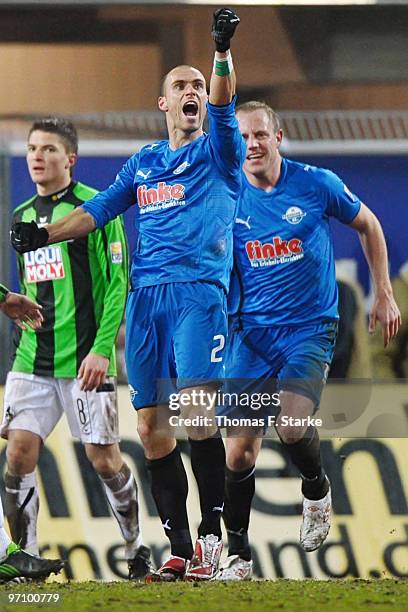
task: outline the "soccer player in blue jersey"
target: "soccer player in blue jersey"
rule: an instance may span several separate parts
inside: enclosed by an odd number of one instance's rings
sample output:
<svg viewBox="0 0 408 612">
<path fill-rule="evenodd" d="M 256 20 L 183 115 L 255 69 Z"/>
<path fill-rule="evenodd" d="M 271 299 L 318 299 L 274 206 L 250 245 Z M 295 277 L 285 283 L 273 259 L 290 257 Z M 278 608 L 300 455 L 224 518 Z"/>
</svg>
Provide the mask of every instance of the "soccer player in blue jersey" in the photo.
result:
<svg viewBox="0 0 408 612">
<path fill-rule="evenodd" d="M 276 421 L 276 429 L 282 443 L 302 477 L 303 513 L 300 541 L 305 551 L 313 551 L 321 545 L 329 531 L 331 507 L 330 484 L 321 463 L 319 436 L 316 428 L 306 423 L 317 408 L 334 349 L 338 316 L 334 257 L 328 218 L 333 217 L 357 230 L 373 279 L 375 299 L 370 315 L 369 331 L 373 331 L 378 320 L 382 326 L 385 346 L 396 335 L 401 321 L 389 280 L 386 247 L 381 227 L 375 215 L 330 171 L 281 158 L 279 151 L 282 137 L 278 116 L 264 103 L 248 102 L 237 109 L 239 127 L 247 146 L 243 184 L 234 232 L 235 275 L 230 295 L 234 296 L 234 287 L 239 287 L 239 298 L 233 307 L 232 326 L 226 361 L 226 379 L 242 379 L 240 393 L 269 391 L 271 379 L 277 379 L 280 401 L 280 411 Z M 224 517 L 228 533 L 229 557 L 215 578 L 222 580 L 242 580 L 251 578 L 252 565 L 248 534 L 251 501 L 254 493 L 254 473 L 256 459 L 261 446 L 261 437 L 247 430 L 242 436 L 227 438 L 226 495 Z M 291 417 L 302 417 L 301 425 L 294 421 Z"/>
<path fill-rule="evenodd" d="M 205 79 L 199 70 L 188 66 L 177 66 L 166 75 L 158 103 L 166 118 L 169 140 L 151 144 L 129 159 L 111 186 L 62 220 L 43 228 L 21 224 L 14 227 L 12 241 L 18 250 L 29 250 L 42 245 L 85 235 L 122 213 L 132 205 L 136 206 L 137 246 L 132 258 L 131 289 L 126 312 L 126 358 L 132 403 L 138 413 L 138 431 L 144 447 L 148 469 L 151 476 L 151 488 L 163 526 L 171 544 L 171 557 L 149 579 L 171 581 L 185 577 L 190 580 L 211 579 L 217 571 L 222 548 L 220 521 L 224 497 L 225 449 L 214 422 L 209 427 L 187 428 L 190 440 L 192 468 L 198 484 L 202 516 L 195 551 L 192 546 L 186 508 L 187 478 L 174 435 L 165 435 L 157 426 L 159 408 L 169 400 L 168 389 L 158 389 L 157 379 L 176 379 L 178 388 L 191 403 L 181 408 L 182 414 L 190 414 L 197 393 L 204 391 L 211 394 L 224 375 L 224 351 L 227 329 L 226 296 L 232 264 L 232 236 L 245 152 L 245 147 L 235 117 L 235 80 L 229 44 L 239 20 L 231 9 L 219 9 L 214 15 L 212 34 L 216 48 L 208 101 Z M 210 134 L 203 133 L 203 122 L 208 110 Z"/>
</svg>

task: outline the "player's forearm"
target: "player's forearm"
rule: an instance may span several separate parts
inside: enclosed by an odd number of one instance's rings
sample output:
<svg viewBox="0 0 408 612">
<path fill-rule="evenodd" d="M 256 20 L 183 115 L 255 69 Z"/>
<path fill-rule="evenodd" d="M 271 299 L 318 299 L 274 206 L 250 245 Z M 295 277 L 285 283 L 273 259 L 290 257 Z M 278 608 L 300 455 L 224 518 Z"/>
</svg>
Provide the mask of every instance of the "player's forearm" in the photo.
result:
<svg viewBox="0 0 408 612">
<path fill-rule="evenodd" d="M 219 106 L 229 104 L 235 94 L 236 84 L 236 77 L 232 62 L 232 57 L 229 50 L 226 52 L 215 52 L 215 59 L 210 84 L 209 103 Z"/>
<path fill-rule="evenodd" d="M 213 17 L 212 35 L 215 45 L 215 54 L 213 70 L 210 82 L 210 87 L 209 102 L 214 105 L 220 106 L 225 105 L 230 103 L 235 93 L 236 79 L 230 49 L 230 42 L 240 21 L 238 16 L 232 9 L 226 8 L 216 10 Z"/>
<path fill-rule="evenodd" d="M 112 274 L 111 280 L 107 288 L 104 298 L 104 307 L 102 316 L 99 323 L 93 346 L 91 351 L 109 358 L 113 349 L 120 326 L 122 322 L 127 298 L 128 288 L 128 277 L 127 270 L 124 266 L 121 270 L 118 268 L 117 272 Z"/>
<path fill-rule="evenodd" d="M 107 285 L 104 297 L 104 307 L 92 349 L 92 352 L 108 357 L 111 355 L 123 317 L 127 298 L 128 288 L 127 258 L 124 258 L 123 266 L 111 266 L 111 273 L 110 280 Z"/>
<path fill-rule="evenodd" d="M 109 303 L 104 311 L 91 351 L 92 352 L 108 358 L 110 358 L 123 318 L 125 307 L 126 299 L 124 299 L 122 304 L 121 300 L 116 300 L 116 303 Z M 114 309 L 109 312 L 107 309 L 108 307 Z"/>
<path fill-rule="evenodd" d="M 49 236 L 47 243 L 50 244 L 64 241 L 70 239 L 74 239 L 86 236 L 94 230 L 96 226 L 94 218 L 82 208 L 78 207 L 77 209 L 58 221 L 47 226 L 47 229 Z"/>
<path fill-rule="evenodd" d="M 376 297 L 385 294 L 392 295 L 392 290 L 388 268 L 388 259 L 386 243 L 381 226 L 377 218 L 372 214 L 363 229 L 359 230 L 359 236 L 366 260 L 369 266 L 374 286 L 374 290 Z"/>
<path fill-rule="evenodd" d="M 91 351 L 92 352 L 109 358 L 112 352 L 120 326 L 122 322 L 127 298 L 127 282 L 128 284 L 127 274 L 125 273 L 122 278 L 118 277 L 114 281 L 109 287 L 104 298 L 104 310 L 98 328 L 97 333 Z"/>
<path fill-rule="evenodd" d="M 91 352 L 110 357 L 123 317 L 128 291 L 128 260 L 126 239 L 121 218 L 117 218 L 105 226 L 104 232 L 98 231 L 94 234 L 96 253 L 100 264 L 105 286 L 103 312 L 100 319 L 94 343 Z M 107 240 L 109 246 L 106 250 L 105 240 Z"/>
</svg>

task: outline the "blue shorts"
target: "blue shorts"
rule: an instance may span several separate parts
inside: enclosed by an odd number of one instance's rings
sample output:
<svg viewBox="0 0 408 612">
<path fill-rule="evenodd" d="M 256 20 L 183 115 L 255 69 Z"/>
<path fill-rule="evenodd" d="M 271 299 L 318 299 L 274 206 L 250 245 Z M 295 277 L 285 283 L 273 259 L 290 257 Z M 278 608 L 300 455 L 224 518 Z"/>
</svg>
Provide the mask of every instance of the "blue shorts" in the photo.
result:
<svg viewBox="0 0 408 612">
<path fill-rule="evenodd" d="M 228 343 L 226 362 L 226 381 L 224 392 L 250 395 L 257 394 L 272 394 L 284 390 L 293 392 L 311 399 L 317 409 L 333 355 L 337 334 L 337 320 L 298 326 L 257 327 L 231 332 Z M 241 406 L 241 410 L 230 405 L 224 405 L 217 410 L 217 414 L 240 416 L 251 413 L 250 409 Z M 276 402 L 271 402 L 269 409 L 260 410 L 259 402 L 256 402 L 258 414 L 252 415 L 262 417 L 279 412 L 276 408 Z"/>
<path fill-rule="evenodd" d="M 129 294 L 126 312 L 126 363 L 132 403 L 135 409 L 167 403 L 170 394 L 184 388 L 222 382 L 225 375 L 224 355 L 227 330 L 227 316 L 226 297 L 223 289 L 213 284 L 202 282 L 188 282 L 184 283 L 171 283 L 137 289 Z"/>
</svg>

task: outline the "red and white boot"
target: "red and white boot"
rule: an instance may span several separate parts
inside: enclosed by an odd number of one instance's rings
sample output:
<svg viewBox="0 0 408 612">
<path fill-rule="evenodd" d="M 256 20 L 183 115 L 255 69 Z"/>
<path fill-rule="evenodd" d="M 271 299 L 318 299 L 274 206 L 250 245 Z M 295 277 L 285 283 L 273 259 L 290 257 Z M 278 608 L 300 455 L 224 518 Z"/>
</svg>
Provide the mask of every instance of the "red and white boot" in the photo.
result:
<svg viewBox="0 0 408 612">
<path fill-rule="evenodd" d="M 222 542 L 216 535 L 210 534 L 198 538 L 196 542 L 194 555 L 187 565 L 184 580 L 190 581 L 212 580 L 217 573 L 219 566 L 223 546 Z"/>
<path fill-rule="evenodd" d="M 172 555 L 159 569 L 148 574 L 145 578 L 145 583 L 162 582 L 172 582 L 185 579 L 184 578 L 188 561 L 186 559 Z"/>
</svg>

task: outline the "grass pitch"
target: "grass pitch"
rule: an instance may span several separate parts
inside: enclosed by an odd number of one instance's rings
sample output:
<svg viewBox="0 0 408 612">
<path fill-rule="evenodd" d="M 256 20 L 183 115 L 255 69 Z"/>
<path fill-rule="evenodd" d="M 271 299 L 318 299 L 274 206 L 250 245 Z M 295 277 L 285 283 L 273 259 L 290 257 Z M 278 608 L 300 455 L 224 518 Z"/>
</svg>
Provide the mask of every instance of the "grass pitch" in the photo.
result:
<svg viewBox="0 0 408 612">
<path fill-rule="evenodd" d="M 90 582 L 61 584 L 55 583 L 46 584 L 6 585 L 0 587 L 0 610 L 7 612 L 27 611 L 29 608 L 37 610 L 42 609 L 66 611 L 119 612 L 139 610 L 167 612 L 210 612 L 228 610 L 235 612 L 253 612 L 269 610 L 303 610 L 308 611 L 365 610 L 371 608 L 381 612 L 388 610 L 397 611 L 408 610 L 408 580 L 396 580 L 388 579 L 372 581 L 360 580 L 335 580 L 329 581 L 299 580 L 256 581 L 240 583 L 180 583 L 147 585 L 138 583 L 116 582 Z M 28 595 L 46 594 L 60 595 L 60 604 L 27 603 Z M 26 598 L 26 603 L 9 603 L 13 594 L 15 602 L 17 593 Z"/>
</svg>

